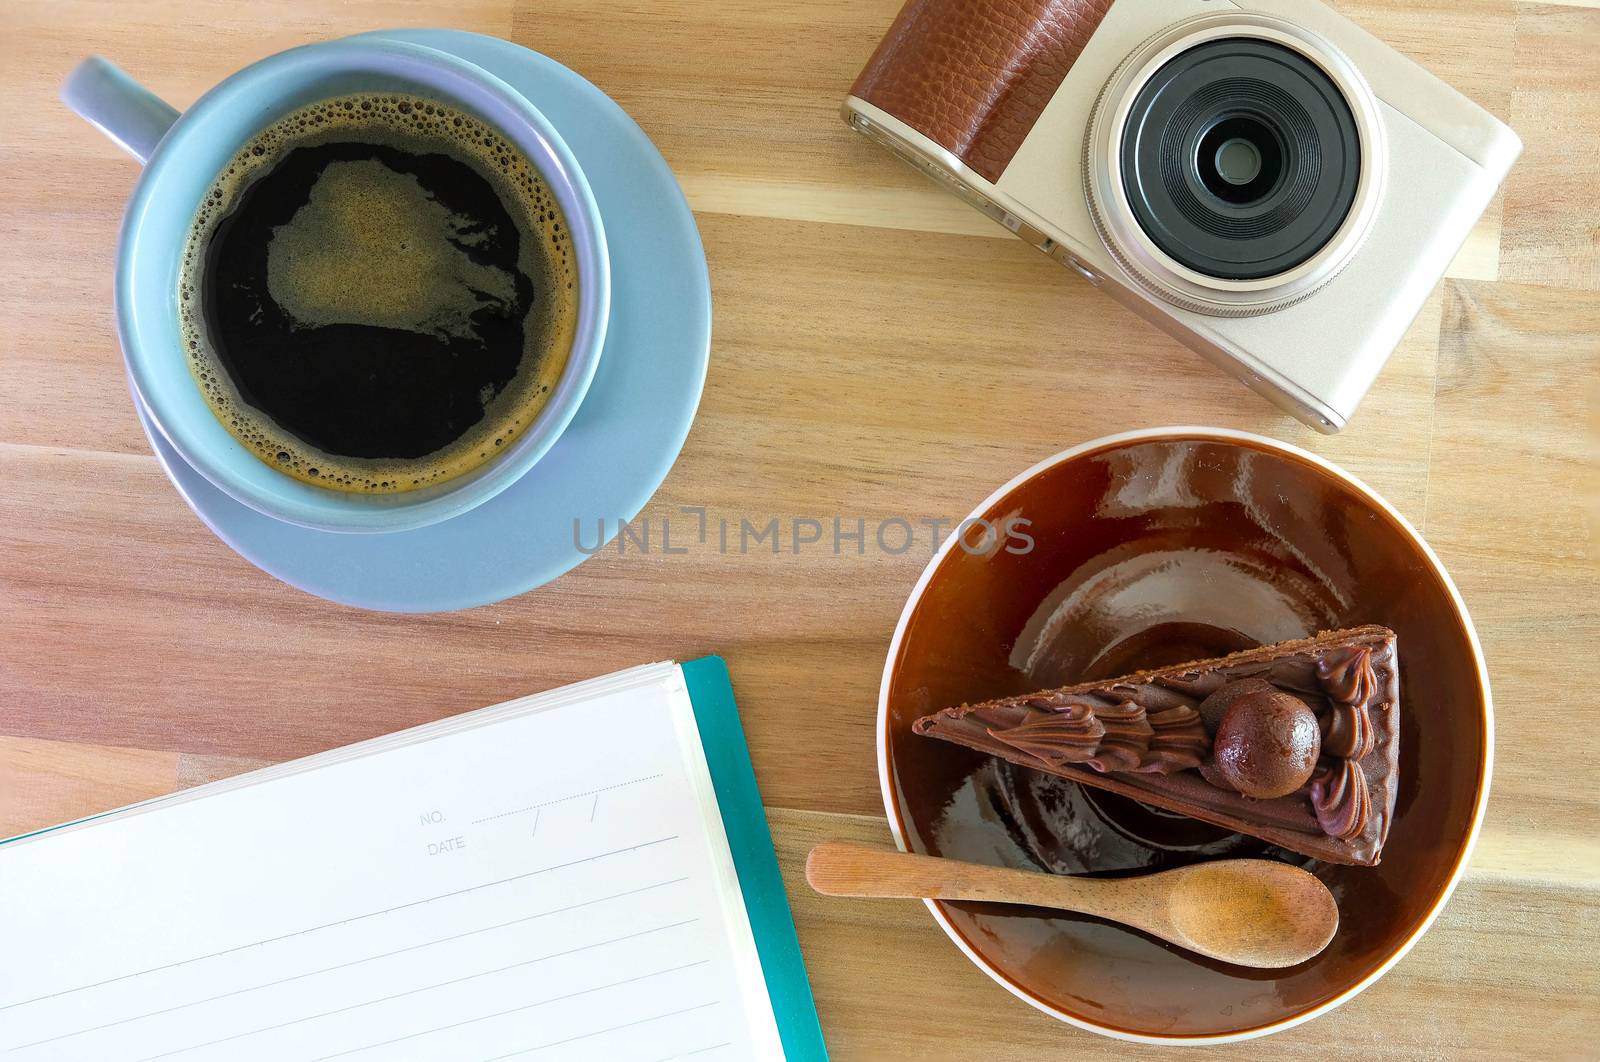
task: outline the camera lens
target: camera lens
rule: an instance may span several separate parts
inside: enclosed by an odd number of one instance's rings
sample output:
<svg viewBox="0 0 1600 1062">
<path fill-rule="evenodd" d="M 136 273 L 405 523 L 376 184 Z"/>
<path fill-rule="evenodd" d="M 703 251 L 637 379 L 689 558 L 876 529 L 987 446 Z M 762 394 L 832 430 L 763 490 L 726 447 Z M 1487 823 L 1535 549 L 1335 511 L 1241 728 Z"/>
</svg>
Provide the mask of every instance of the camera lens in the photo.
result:
<svg viewBox="0 0 1600 1062">
<path fill-rule="evenodd" d="M 1207 191 L 1226 202 L 1241 205 L 1259 201 L 1273 190 L 1283 173 L 1283 146 L 1266 124 L 1249 115 L 1234 115 L 1218 121 L 1199 138 L 1195 166 L 1200 181 Z"/>
<path fill-rule="evenodd" d="M 1233 137 L 1226 140 L 1217 148 L 1213 164 L 1217 174 L 1229 185 L 1237 187 L 1253 182 L 1262 170 L 1262 154 L 1252 141 L 1241 137 Z M 1221 194 L 1225 194 L 1229 189 L 1215 189 Z M 1206 146 L 1203 139 L 1202 150 Z"/>
<path fill-rule="evenodd" d="M 1351 108 L 1332 79 L 1306 55 L 1274 42 L 1252 37 L 1224 37 L 1189 48 L 1160 67 L 1139 90 L 1129 110 L 1119 150 L 1125 191 L 1139 226 L 1163 252 L 1181 264 L 1207 276 L 1231 280 L 1251 280 L 1279 275 L 1312 258 L 1336 234 L 1356 199 L 1361 169 L 1360 141 Z"/>
</svg>

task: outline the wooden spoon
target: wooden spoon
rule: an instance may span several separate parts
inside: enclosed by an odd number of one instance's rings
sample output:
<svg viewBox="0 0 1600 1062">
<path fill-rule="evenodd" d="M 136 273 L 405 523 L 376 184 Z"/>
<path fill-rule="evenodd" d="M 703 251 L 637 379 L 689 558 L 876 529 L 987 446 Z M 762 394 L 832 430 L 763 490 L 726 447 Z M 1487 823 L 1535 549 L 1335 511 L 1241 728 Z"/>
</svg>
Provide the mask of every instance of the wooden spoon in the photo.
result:
<svg viewBox="0 0 1600 1062">
<path fill-rule="evenodd" d="M 1338 905 L 1324 883 L 1303 869 L 1268 860 L 1240 859 L 1201 863 L 1137 877 L 1108 879 L 1043 874 L 840 843 L 822 843 L 812 849 L 806 865 L 808 883 L 820 894 L 865 897 L 912 897 L 1009 903 L 1074 911 L 1125 924 L 1205 956 L 1243 966 L 1271 969 L 1296 965 L 1322 952 L 1338 929 Z"/>
</svg>

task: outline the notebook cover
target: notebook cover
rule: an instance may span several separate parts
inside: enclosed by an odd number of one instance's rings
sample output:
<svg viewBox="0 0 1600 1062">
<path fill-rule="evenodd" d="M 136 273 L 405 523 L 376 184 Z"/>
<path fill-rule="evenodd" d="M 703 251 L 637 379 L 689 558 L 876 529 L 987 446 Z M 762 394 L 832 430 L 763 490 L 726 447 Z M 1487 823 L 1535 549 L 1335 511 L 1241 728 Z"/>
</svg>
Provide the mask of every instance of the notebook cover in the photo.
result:
<svg viewBox="0 0 1600 1062">
<path fill-rule="evenodd" d="M 680 664 L 689 694 L 784 1050 L 788 1062 L 827 1062 L 826 1049 L 735 700 L 726 663 L 720 657 L 711 656 Z"/>
</svg>

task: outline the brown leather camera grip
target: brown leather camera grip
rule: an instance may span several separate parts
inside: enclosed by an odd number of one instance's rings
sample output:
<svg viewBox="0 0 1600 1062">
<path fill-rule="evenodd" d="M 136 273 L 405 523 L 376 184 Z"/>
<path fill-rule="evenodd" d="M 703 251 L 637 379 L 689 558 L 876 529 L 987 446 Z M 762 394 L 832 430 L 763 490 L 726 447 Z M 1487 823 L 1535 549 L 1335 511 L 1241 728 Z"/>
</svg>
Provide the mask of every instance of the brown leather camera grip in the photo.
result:
<svg viewBox="0 0 1600 1062">
<path fill-rule="evenodd" d="M 1113 0 L 908 0 L 856 82 L 851 93 L 900 119 L 959 157 L 967 166 L 992 182 L 998 179 L 1105 15 Z"/>
</svg>

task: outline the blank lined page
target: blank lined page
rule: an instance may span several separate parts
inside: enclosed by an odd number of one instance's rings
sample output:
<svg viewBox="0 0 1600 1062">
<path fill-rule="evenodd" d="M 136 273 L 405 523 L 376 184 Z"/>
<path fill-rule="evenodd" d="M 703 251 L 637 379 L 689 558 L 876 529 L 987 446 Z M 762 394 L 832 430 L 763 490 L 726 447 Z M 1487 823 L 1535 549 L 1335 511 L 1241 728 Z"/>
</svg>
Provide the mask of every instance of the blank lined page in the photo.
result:
<svg viewBox="0 0 1600 1062">
<path fill-rule="evenodd" d="M 468 716 L 59 830 L 0 846 L 0 1059 L 41 1060 L 476 1059 L 733 1060 L 782 1058 L 777 1032 L 681 674 L 674 665 L 654 665 L 616 678 Z"/>
</svg>

